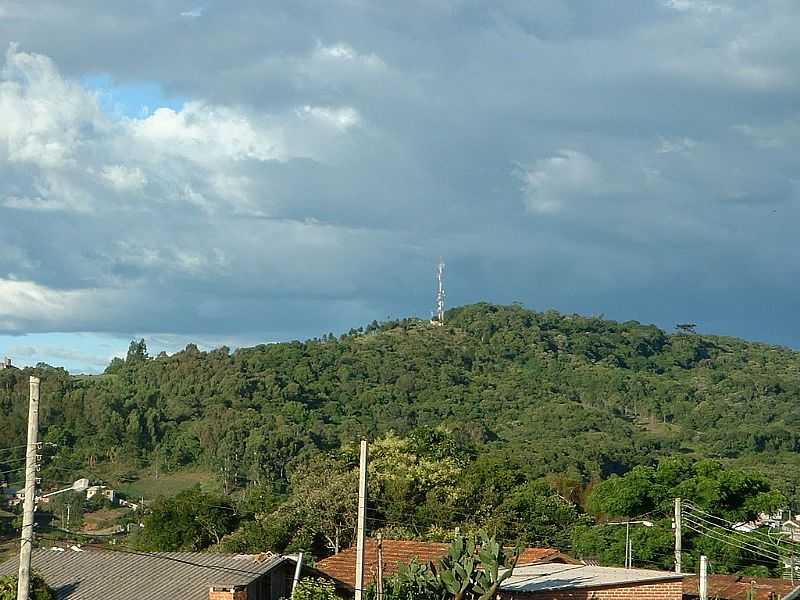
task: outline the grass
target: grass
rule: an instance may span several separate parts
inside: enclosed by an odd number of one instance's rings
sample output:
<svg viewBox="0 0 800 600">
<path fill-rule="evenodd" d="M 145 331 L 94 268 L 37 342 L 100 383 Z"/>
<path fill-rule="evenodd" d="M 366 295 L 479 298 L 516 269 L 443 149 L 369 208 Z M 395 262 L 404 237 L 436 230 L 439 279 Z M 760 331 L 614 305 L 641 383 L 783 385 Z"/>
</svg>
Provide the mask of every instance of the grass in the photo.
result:
<svg viewBox="0 0 800 600">
<path fill-rule="evenodd" d="M 217 493 L 221 492 L 221 488 L 212 472 L 200 470 L 193 470 L 161 473 L 157 478 L 149 470 L 140 476 L 137 480 L 121 485 L 118 490 L 132 499 L 143 496 L 147 499 L 153 499 L 159 496 L 172 496 L 182 491 L 193 487 L 199 484 L 203 491 Z"/>
</svg>

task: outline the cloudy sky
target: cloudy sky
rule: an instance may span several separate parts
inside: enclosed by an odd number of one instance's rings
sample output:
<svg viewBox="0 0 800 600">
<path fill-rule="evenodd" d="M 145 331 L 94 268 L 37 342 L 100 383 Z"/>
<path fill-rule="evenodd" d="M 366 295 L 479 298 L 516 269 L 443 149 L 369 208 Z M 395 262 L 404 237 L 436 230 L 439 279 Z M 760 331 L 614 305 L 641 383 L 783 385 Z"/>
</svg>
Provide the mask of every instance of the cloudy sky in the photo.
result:
<svg viewBox="0 0 800 600">
<path fill-rule="evenodd" d="M 236 346 L 339 332 L 386 316 L 431 315 L 436 259 L 447 261 L 448 305 L 484 300 L 656 323 L 666 328 L 691 320 L 705 330 L 800 347 L 800 253 L 797 242 L 800 192 L 800 5 L 796 0 L 407 0 L 399 2 L 356 0 L 224 1 L 0 0 L 0 352 L 25 365 L 42 360 L 78 371 L 98 371 L 135 336 L 146 336 L 152 351 L 179 349 L 187 343 Z"/>
</svg>

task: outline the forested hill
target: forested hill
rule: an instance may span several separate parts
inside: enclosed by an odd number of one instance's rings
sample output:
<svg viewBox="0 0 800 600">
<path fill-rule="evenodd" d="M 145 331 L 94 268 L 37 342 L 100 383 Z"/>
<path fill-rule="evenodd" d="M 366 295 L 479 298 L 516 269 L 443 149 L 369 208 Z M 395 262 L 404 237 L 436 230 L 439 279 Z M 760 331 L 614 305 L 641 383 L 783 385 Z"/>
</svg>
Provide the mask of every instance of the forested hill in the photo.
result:
<svg viewBox="0 0 800 600">
<path fill-rule="evenodd" d="M 444 328 L 414 319 L 375 324 L 336 338 L 330 335 L 310 341 L 262 345 L 230 352 L 227 347 L 204 353 L 192 345 L 172 356 L 149 357 L 144 343 L 133 343 L 126 360 L 115 359 L 102 377 L 71 377 L 63 370 L 42 366 L 35 370 L 43 379 L 41 422 L 45 440 L 59 444 L 49 464 L 60 473 L 85 471 L 87 463 L 130 465 L 131 470 L 155 462 L 165 470 L 195 464 L 213 468 L 230 488 L 251 481 L 283 482 L 300 456 L 392 430 L 400 434 L 421 426 L 445 426 L 478 452 L 510 453 L 527 465 L 531 478 L 553 472 L 586 482 L 673 454 L 724 458 L 768 470 L 778 487 L 795 499 L 795 484 L 800 480 L 797 453 L 800 448 L 800 354 L 787 349 L 692 333 L 668 334 L 654 326 L 549 312 L 537 313 L 518 306 L 479 304 L 449 310 Z M 0 370 L 0 449 L 24 444 L 28 370 Z"/>
</svg>

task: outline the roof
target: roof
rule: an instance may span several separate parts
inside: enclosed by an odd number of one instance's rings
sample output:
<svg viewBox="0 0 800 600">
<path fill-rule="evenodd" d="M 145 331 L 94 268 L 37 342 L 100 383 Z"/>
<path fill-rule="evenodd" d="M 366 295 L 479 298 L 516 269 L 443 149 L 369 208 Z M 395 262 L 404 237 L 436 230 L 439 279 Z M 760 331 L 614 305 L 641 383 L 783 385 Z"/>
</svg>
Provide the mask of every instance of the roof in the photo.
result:
<svg viewBox="0 0 800 600">
<path fill-rule="evenodd" d="M 789 581 L 782 579 L 758 578 L 736 575 L 710 575 L 708 585 L 709 596 L 721 600 L 770 600 L 770 593 L 779 594 L 784 597 L 797 588 Z M 691 576 L 684 579 L 684 596 L 690 598 L 699 598 L 699 577 Z M 751 589 L 754 593 L 751 599 L 748 595 Z"/>
<path fill-rule="evenodd" d="M 421 563 L 439 560 L 447 554 L 450 545 L 445 543 L 383 539 L 383 570 L 385 577 L 398 572 L 401 565 L 410 563 L 414 559 Z M 351 587 L 355 586 L 356 547 L 351 547 L 325 559 L 318 561 L 316 566 L 321 571 Z M 571 559 L 552 548 L 531 548 L 524 549 L 517 564 L 529 564 L 547 560 L 571 561 Z M 367 539 L 365 550 L 365 582 L 375 581 L 377 574 L 377 542 L 373 539 Z"/>
<path fill-rule="evenodd" d="M 681 580 L 684 576 L 670 572 L 638 569 L 630 569 L 584 565 L 550 563 L 546 564 L 530 565 L 515 568 L 513 575 L 500 585 L 502 590 L 508 592 L 533 592 L 554 590 L 633 585 Z"/>
<path fill-rule="evenodd" d="M 55 590 L 59 599 L 82 600 L 129 600 L 134 599 L 207 600 L 210 586 L 231 586 L 246 585 L 283 563 L 288 557 L 272 555 L 232 555 L 184 552 L 170 553 L 137 553 L 126 551 L 91 550 L 83 551 L 61 551 L 38 549 L 33 551 L 32 568 Z M 18 558 L 0 564 L 0 576 L 18 573 Z"/>
</svg>

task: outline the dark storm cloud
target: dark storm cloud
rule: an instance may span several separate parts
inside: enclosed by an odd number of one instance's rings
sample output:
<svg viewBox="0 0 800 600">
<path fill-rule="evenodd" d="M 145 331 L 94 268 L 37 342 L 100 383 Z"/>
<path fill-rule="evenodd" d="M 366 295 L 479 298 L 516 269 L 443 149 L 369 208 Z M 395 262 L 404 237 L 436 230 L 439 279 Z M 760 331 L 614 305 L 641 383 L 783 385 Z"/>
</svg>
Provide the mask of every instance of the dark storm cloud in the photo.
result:
<svg viewBox="0 0 800 600">
<path fill-rule="evenodd" d="M 800 345 L 800 326 L 787 319 L 797 295 L 798 264 L 794 228 L 798 205 L 800 6 L 788 0 L 755 3 L 721 0 L 489 2 L 444 0 L 396 4 L 343 0 L 334 2 L 143 2 L 7 3 L 0 8 L 0 44 L 19 43 L 7 60 L 0 97 L 8 115 L 20 115 L 54 93 L 67 99 L 57 113 L 30 124 L 0 125 L 8 150 L 0 151 L 0 329 L 237 334 L 259 331 L 301 336 L 336 330 L 388 315 L 427 314 L 434 259 L 447 257 L 451 303 L 487 299 L 671 323 L 688 319 L 724 331 Z M 107 115 L 75 81 L 104 74 L 120 85 L 158 84 L 167 96 L 187 99 L 186 107 L 122 119 Z"/>
</svg>

